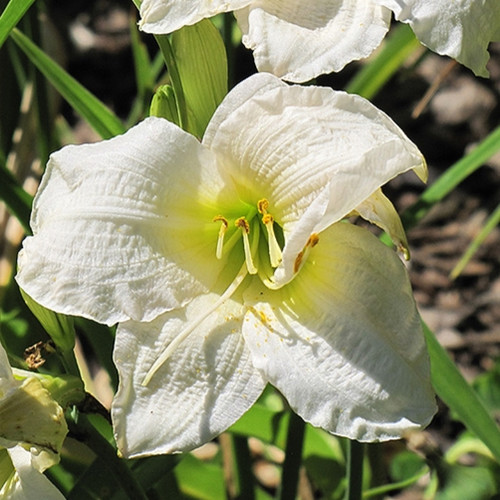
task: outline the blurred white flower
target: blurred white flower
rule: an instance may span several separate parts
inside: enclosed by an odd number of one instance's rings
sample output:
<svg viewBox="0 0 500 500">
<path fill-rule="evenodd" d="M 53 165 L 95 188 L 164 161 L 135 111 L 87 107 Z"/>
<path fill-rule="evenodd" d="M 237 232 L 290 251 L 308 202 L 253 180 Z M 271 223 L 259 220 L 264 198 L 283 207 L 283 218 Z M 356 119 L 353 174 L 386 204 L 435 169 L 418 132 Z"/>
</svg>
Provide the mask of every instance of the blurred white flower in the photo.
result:
<svg viewBox="0 0 500 500">
<path fill-rule="evenodd" d="M 422 0 L 376 0 L 379 4 L 391 9 L 397 19 L 410 25 L 419 40 L 430 49 L 440 54 L 449 56 L 473 70 L 476 75 L 486 77 L 488 73 L 486 66 L 489 56 L 487 49 L 490 42 L 495 41 L 500 41 L 500 1 L 496 0 Z"/>
<path fill-rule="evenodd" d="M 304 82 L 322 74 L 339 71 L 349 62 L 367 57 L 378 47 L 388 30 L 392 10 L 398 20 L 409 24 L 421 42 L 435 52 L 452 57 L 473 70 L 479 76 L 489 76 L 485 66 L 489 56 L 487 48 L 490 41 L 500 41 L 500 2 L 496 0 L 381 0 L 322 0 L 311 2 L 291 0 L 144 0 L 141 5 L 141 29 L 151 33 L 170 33 L 186 25 L 190 25 L 221 12 L 234 12 L 243 36 L 242 42 L 254 52 L 255 63 L 259 71 L 268 71 L 288 81 Z"/>
</svg>

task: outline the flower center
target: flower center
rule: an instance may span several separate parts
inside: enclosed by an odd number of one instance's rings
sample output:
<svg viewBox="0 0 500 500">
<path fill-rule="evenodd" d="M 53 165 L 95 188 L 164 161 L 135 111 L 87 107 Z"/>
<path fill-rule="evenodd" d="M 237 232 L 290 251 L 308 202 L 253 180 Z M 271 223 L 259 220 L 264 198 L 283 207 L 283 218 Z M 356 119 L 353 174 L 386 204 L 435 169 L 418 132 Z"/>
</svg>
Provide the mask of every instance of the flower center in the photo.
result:
<svg viewBox="0 0 500 500">
<path fill-rule="evenodd" d="M 226 239 L 226 232 L 233 230 L 229 221 L 224 215 L 217 215 L 212 221 L 221 223 L 216 246 L 216 255 L 217 259 L 221 259 L 225 254 L 233 248 L 237 240 L 241 236 L 243 243 L 244 256 L 247 270 L 249 274 L 257 274 L 258 268 L 255 263 L 258 259 L 258 250 L 261 230 L 263 232 L 267 243 L 267 252 L 270 264 L 272 268 L 278 267 L 282 260 L 282 249 L 275 234 L 275 220 L 271 213 L 268 212 L 269 204 L 268 199 L 262 199 L 257 202 L 256 206 L 257 210 L 253 209 L 250 213 L 239 217 L 234 220 L 234 227 L 237 229 Z M 261 214 L 261 221 L 256 220 L 257 213 Z"/>
</svg>

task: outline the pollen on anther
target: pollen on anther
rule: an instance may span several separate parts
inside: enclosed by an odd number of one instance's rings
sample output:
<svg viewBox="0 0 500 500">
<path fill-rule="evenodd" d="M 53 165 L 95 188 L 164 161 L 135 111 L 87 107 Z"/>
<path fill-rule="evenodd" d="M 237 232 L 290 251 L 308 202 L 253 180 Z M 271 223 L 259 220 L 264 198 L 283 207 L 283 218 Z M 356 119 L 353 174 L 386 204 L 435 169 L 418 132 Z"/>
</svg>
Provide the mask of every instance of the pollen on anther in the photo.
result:
<svg viewBox="0 0 500 500">
<path fill-rule="evenodd" d="M 226 218 L 221 215 L 213 217 L 213 222 L 221 221 L 221 226 L 219 230 L 218 241 L 217 239 L 216 255 L 217 259 L 221 259 L 223 250 L 224 237 L 228 227 L 228 222 Z"/>
<path fill-rule="evenodd" d="M 269 203 L 267 199 L 262 199 L 257 202 L 257 206 L 259 213 L 265 215 L 269 206 Z"/>
</svg>

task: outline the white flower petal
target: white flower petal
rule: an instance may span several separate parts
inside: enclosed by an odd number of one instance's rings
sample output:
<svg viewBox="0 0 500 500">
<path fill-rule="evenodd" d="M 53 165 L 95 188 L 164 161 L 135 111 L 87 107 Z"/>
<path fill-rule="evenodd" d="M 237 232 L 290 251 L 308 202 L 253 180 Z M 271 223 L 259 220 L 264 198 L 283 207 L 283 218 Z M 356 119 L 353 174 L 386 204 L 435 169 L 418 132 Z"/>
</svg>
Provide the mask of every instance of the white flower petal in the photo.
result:
<svg viewBox="0 0 500 500">
<path fill-rule="evenodd" d="M 195 298 L 185 309 L 166 313 L 150 323 L 125 322 L 118 326 L 114 358 L 120 377 L 120 386 L 113 403 L 112 414 L 118 447 L 124 456 L 130 457 L 190 450 L 208 441 L 225 430 L 253 405 L 265 386 L 265 382 L 253 366 L 241 334 L 243 313 L 243 307 L 240 303 L 228 300 L 196 328 L 177 347 L 166 362 L 160 367 L 146 387 L 142 385 L 148 371 L 164 349 L 184 328 L 205 313 L 220 298 L 216 293 Z"/>
<path fill-rule="evenodd" d="M 7 354 L 2 344 L 0 342 L 0 397 L 2 396 L 2 392 L 4 392 L 13 385 L 14 379 L 8 358 Z"/>
<path fill-rule="evenodd" d="M 321 231 L 350 212 L 390 179 L 410 169 L 417 169 L 421 176 L 425 170 L 425 162 L 417 148 L 388 116 L 361 97 L 320 87 L 288 86 L 270 74 L 258 74 L 249 78 L 236 87 L 221 104 L 209 124 L 203 141 L 217 156 L 218 162 L 239 184 L 241 197 L 246 200 L 266 198 L 275 219 L 283 228 L 286 239 L 282 265 L 277 271 L 274 278 L 276 284 L 281 286 L 292 278 L 294 261 L 312 233 Z"/>
<path fill-rule="evenodd" d="M 164 119 L 149 118 L 123 135 L 100 143 L 66 147 L 52 155 L 34 203 L 32 218 L 33 237 L 28 237 L 19 256 L 18 284 L 34 299 L 44 306 L 62 313 L 85 316 L 110 325 L 127 319 L 149 320 L 169 309 L 180 306 L 197 294 L 206 291 L 216 279 L 221 263 L 212 259 L 219 228 L 211 221 L 217 210 L 213 205 L 223 184 L 214 165 L 213 157 L 195 138 Z"/>
<path fill-rule="evenodd" d="M 356 214 L 376 225 L 382 229 L 390 236 L 392 241 L 396 246 L 398 250 L 402 252 L 406 260 L 409 260 L 410 256 L 406 235 L 400 218 L 395 208 L 389 199 L 383 193 L 380 188 L 360 204 L 352 213 Z"/>
<path fill-rule="evenodd" d="M 254 52 L 254 57 L 258 70 L 269 72 L 289 81 L 298 82 L 308 81 L 319 75 L 341 70 L 347 63 L 369 56 L 377 48 L 387 32 L 390 21 L 390 11 L 370 0 L 323 0 L 312 2 L 305 2 L 301 0 L 262 0 L 252 2 L 249 6 L 235 13 L 243 35 L 243 43 Z"/>
<path fill-rule="evenodd" d="M 143 0 L 140 9 L 141 20 L 139 24 L 141 29 L 150 33 L 161 34 L 170 33 L 184 26 L 194 24 L 204 18 L 211 17 L 222 12 L 226 12 L 242 8 L 249 4 L 252 0 Z"/>
<path fill-rule="evenodd" d="M 277 291 L 256 287 L 245 292 L 245 298 L 251 309 L 243 328 L 245 340 L 251 351 L 255 366 L 284 394 L 293 409 L 306 420 L 333 433 L 363 441 L 384 440 L 398 438 L 407 430 L 425 426 L 436 410 L 429 378 L 429 364 L 424 340 L 406 272 L 394 252 L 382 244 L 366 230 L 344 223 L 338 223 L 324 231 L 301 271 L 292 283 Z"/>
<path fill-rule="evenodd" d="M 487 48 L 490 41 L 500 41 L 500 2 L 496 0 L 455 0 L 451 2 L 447 0 L 377 0 L 378 3 L 387 7 L 394 11 L 396 19 L 409 24 L 420 41 L 432 50 L 440 54 L 450 56 L 473 70 L 476 75 L 487 77 L 488 73 L 486 66 L 489 56 Z"/>
<path fill-rule="evenodd" d="M 9 500 L 64 500 L 64 496 L 38 469 L 34 463 L 36 460 L 35 454 L 37 453 L 36 449 L 26 450 L 22 445 L 6 448 L 18 476 L 12 480 L 7 482 L 0 491 L 0 497 Z"/>
</svg>

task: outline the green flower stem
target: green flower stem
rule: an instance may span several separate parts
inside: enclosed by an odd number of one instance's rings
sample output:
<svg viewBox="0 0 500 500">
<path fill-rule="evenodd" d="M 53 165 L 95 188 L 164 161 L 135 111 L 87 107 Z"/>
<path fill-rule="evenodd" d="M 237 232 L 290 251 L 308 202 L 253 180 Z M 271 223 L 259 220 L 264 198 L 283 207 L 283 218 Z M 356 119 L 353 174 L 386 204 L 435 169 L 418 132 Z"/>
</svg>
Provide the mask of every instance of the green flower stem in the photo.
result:
<svg viewBox="0 0 500 500">
<path fill-rule="evenodd" d="M 234 457 L 233 464 L 238 483 L 238 492 L 239 490 L 238 500 L 255 500 L 255 492 L 254 477 L 252 471 L 252 462 L 247 438 L 242 436 L 232 435 L 233 455 Z"/>
<path fill-rule="evenodd" d="M 168 70 L 171 82 L 176 97 L 177 107 L 179 114 L 179 122 L 180 126 L 183 130 L 187 130 L 188 123 L 187 112 L 187 108 L 182 83 L 168 35 L 154 35 L 160 48 Z"/>
<path fill-rule="evenodd" d="M 75 410 L 67 418 L 69 428 L 72 435 L 86 444 L 105 463 L 108 468 L 110 473 L 114 476 L 130 500 L 148 500 L 147 495 L 132 473 L 125 460 L 119 458 L 115 449 L 95 428 L 89 421 L 85 415 Z"/>
<path fill-rule="evenodd" d="M 59 357 L 66 373 L 72 375 L 81 379 L 81 375 L 80 372 L 73 349 L 69 349 L 67 350 L 58 350 Z"/>
<path fill-rule="evenodd" d="M 285 455 L 279 497 L 280 500 L 288 500 L 296 498 L 300 470 L 302 459 L 302 453 L 305 430 L 305 424 L 301 417 L 296 414 L 292 411 L 290 415 L 286 441 Z"/>
<path fill-rule="evenodd" d="M 345 496 L 345 500 L 362 500 L 362 494 L 363 472 L 364 444 L 354 440 L 348 440 L 347 461 L 347 470 L 346 468 L 347 483 Z"/>
</svg>

